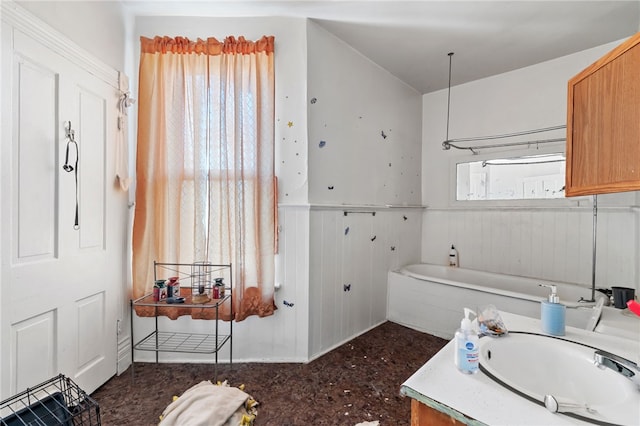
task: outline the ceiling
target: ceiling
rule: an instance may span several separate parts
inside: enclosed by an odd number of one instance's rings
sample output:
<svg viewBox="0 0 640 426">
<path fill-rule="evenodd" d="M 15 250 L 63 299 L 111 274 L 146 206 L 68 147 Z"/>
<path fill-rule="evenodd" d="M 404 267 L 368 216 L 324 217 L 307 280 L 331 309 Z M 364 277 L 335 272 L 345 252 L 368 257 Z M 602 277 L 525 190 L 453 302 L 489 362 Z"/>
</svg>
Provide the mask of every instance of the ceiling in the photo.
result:
<svg viewBox="0 0 640 426">
<path fill-rule="evenodd" d="M 449 52 L 454 52 L 452 59 L 452 86 L 534 64 L 628 37 L 640 30 L 640 0 L 628 1 L 482 1 L 419 1 L 271 1 L 265 0 L 243 1 L 168 1 L 120 0 L 126 13 L 135 16 L 273 17 L 278 16 L 310 18 L 421 93 L 427 93 L 448 87 Z"/>
</svg>

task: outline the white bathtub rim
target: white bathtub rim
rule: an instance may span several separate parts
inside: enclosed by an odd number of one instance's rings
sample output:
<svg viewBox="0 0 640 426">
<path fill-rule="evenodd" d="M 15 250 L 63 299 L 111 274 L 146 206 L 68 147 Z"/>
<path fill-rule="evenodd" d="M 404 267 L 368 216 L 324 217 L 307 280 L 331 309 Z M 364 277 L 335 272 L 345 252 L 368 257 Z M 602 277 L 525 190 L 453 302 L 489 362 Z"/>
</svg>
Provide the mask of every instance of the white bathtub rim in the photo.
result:
<svg viewBox="0 0 640 426">
<path fill-rule="evenodd" d="M 442 277 L 433 277 L 427 276 L 414 272 L 406 268 L 416 265 L 425 265 L 430 267 L 443 268 L 448 268 L 447 266 L 434 264 L 421 263 L 406 265 L 391 271 L 391 272 L 410 277 L 423 281 L 427 281 L 469 289 L 486 293 L 491 293 L 519 299 L 536 302 L 541 302 L 547 298 L 515 291 L 507 290 L 491 287 L 458 281 Z M 573 283 L 552 281 L 508 274 L 499 274 L 491 272 L 474 270 L 461 268 L 456 269 L 482 274 L 499 275 L 521 279 L 532 280 L 538 283 L 550 284 L 559 286 L 566 286 L 577 287 L 586 292 L 590 290 L 589 288 Z M 581 307 L 590 308 L 596 304 L 593 302 L 585 302 L 561 300 L 559 302 L 570 308 L 579 308 Z M 606 296 L 596 291 L 596 299 Z"/>
</svg>

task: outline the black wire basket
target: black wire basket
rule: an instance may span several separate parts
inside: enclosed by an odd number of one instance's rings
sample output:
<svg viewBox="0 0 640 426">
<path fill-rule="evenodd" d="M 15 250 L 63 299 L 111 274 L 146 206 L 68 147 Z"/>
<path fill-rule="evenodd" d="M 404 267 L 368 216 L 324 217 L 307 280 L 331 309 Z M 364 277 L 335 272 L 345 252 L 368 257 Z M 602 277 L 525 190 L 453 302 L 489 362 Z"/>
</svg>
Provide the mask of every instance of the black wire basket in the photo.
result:
<svg viewBox="0 0 640 426">
<path fill-rule="evenodd" d="M 26 425 L 43 426 L 62 425 L 66 426 L 81 425 L 101 425 L 99 404 L 89 396 L 70 379 L 61 374 L 0 402 L 0 426 L 22 426 Z"/>
</svg>

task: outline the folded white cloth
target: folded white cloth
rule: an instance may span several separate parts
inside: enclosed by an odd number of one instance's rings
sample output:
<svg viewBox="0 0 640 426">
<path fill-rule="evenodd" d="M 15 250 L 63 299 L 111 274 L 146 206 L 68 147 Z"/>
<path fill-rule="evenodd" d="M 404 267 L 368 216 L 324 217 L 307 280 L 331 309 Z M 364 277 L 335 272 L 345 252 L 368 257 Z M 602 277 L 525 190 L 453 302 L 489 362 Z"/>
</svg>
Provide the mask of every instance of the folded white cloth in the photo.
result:
<svg viewBox="0 0 640 426">
<path fill-rule="evenodd" d="M 187 390 L 177 399 L 167 406 L 161 416 L 160 426 L 186 425 L 191 426 L 223 426 L 243 405 L 250 396 L 236 387 L 218 386 L 214 385 L 209 381 L 203 381 Z"/>
</svg>

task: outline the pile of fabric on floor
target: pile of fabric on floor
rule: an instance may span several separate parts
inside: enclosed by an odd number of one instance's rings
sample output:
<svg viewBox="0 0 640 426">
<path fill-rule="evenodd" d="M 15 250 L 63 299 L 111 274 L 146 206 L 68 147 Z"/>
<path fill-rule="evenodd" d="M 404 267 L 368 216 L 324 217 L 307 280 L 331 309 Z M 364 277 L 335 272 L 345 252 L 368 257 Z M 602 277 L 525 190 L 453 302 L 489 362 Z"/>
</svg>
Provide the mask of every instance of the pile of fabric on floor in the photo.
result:
<svg viewBox="0 0 640 426">
<path fill-rule="evenodd" d="M 175 397 L 172 403 L 166 407 L 161 416 L 159 426 L 187 425 L 192 426 L 200 425 L 205 426 L 251 426 L 257 414 L 257 402 L 248 394 L 243 391 L 243 385 L 238 388 L 230 387 L 226 381 L 215 385 L 208 381 L 203 381 L 187 390 L 179 397 Z"/>
</svg>

